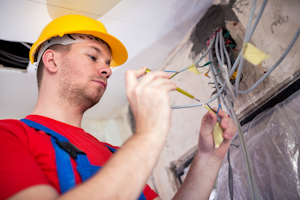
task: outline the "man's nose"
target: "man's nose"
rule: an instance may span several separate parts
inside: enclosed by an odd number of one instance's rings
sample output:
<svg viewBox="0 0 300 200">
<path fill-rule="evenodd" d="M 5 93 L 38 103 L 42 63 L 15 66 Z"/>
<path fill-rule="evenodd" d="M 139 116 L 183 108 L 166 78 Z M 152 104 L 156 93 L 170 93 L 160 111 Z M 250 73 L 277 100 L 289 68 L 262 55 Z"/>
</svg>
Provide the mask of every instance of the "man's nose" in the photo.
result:
<svg viewBox="0 0 300 200">
<path fill-rule="evenodd" d="M 99 74 L 106 77 L 106 79 L 108 79 L 112 73 L 112 70 L 107 66 L 102 66 L 98 71 Z"/>
</svg>

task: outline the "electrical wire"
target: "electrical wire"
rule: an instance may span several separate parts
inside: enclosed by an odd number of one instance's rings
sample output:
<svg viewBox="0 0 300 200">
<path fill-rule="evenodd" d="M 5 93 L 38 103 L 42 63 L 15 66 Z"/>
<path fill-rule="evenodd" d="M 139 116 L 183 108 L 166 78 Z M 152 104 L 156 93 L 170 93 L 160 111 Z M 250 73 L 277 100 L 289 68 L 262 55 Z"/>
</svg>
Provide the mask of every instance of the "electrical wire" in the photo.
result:
<svg viewBox="0 0 300 200">
<path fill-rule="evenodd" d="M 228 95 L 225 95 L 226 102 L 222 95 L 225 89 L 228 94 L 227 90 L 235 89 L 235 93 L 233 95 L 231 92 L 231 96 L 236 97 L 240 94 L 245 94 L 251 91 L 255 88 L 279 65 L 289 52 L 292 47 L 297 39 L 300 33 L 300 26 L 292 40 L 283 54 L 280 58 L 262 78 L 246 91 L 239 91 L 238 88 L 240 81 L 242 77 L 242 72 L 244 60 L 242 56 L 246 43 L 248 43 L 260 19 L 265 7 L 267 0 L 264 1 L 261 7 L 258 15 L 251 29 L 251 25 L 255 8 L 256 0 L 253 0 L 252 3 L 251 10 L 243 44 L 243 48 L 240 52 L 230 71 L 229 77 L 225 71 L 225 81 L 217 80 L 220 82 L 218 83 L 215 78 L 220 79 L 220 75 L 217 71 L 213 63 L 209 66 L 214 69 L 211 70 L 216 86 L 217 92 L 211 99 L 203 103 L 199 104 L 195 104 L 179 106 L 172 106 L 173 109 L 184 108 L 188 108 L 198 106 L 202 106 L 211 102 L 217 98 L 222 100 L 225 107 L 229 114 L 234 120 L 237 126 L 239 140 L 242 148 L 243 157 L 245 164 L 248 186 L 251 199 L 259 199 L 259 196 L 256 183 L 255 178 L 253 171 L 252 164 L 246 143 L 244 139 L 244 135 L 239 122 L 233 108 L 232 102 L 228 99 Z M 223 71 L 224 57 L 224 53 L 228 62 L 226 63 L 231 63 L 228 60 L 226 47 L 223 40 L 224 40 L 221 29 L 220 32 L 216 32 L 215 51 L 216 57 L 220 66 Z M 229 79 L 237 68 L 238 65 L 237 74 L 235 80 L 235 87 L 231 86 L 231 84 L 228 84 L 227 78 Z M 233 188 L 232 186 L 230 192 L 233 197 Z M 210 56 L 209 60 L 213 59 Z M 221 88 L 218 86 L 221 85 Z M 227 105 L 226 100 L 228 103 Z"/>
<path fill-rule="evenodd" d="M 252 22 L 255 9 L 256 1 L 257 0 L 252 0 L 252 4 L 250 13 L 249 17 L 246 31 L 243 43 L 243 47 L 241 52 L 243 52 L 245 50 L 245 46 L 249 41 L 251 37 L 251 35 L 249 33 L 252 31 L 250 30 Z M 240 78 L 243 67 L 244 61 L 244 57 L 241 57 L 240 60 L 237 74 L 235 84 L 235 92 L 236 98 L 238 95 L 238 90 Z"/>
<path fill-rule="evenodd" d="M 265 8 L 267 1 L 268 0 L 264 0 L 264 1 L 257 16 L 253 25 L 251 29 L 250 35 L 250 39 L 253 34 L 259 22 Z M 231 77 L 236 69 L 242 56 L 242 51 L 240 51 L 239 54 L 234 63 L 231 70 L 230 71 L 229 76 Z M 194 107 L 201 106 L 203 105 L 201 104 L 190 104 L 188 105 L 182 105 L 174 106 L 170 107 L 173 109 L 188 108 Z M 203 102 L 204 104 L 209 103 L 213 101 L 221 94 L 222 94 L 224 87 L 225 83 L 223 83 L 221 88 L 220 89 L 220 90 L 214 97 L 210 99 L 205 102 Z M 210 41 L 209 45 L 211 45 L 213 42 L 214 41 Z M 218 54 L 217 50 L 216 53 L 217 59 L 218 59 L 217 52 Z M 219 63 L 222 62 L 218 60 Z M 214 38 L 218 38 L 217 36 Z M 217 39 L 216 40 L 217 42 Z"/>
<path fill-rule="evenodd" d="M 188 69 L 190 66 L 195 65 L 196 65 L 204 59 L 204 58 L 208 53 L 212 47 L 214 43 L 215 37 L 214 35 L 213 38 L 211 40 L 207 49 L 201 57 L 195 62 L 191 65 L 187 67 L 181 68 L 183 69 L 178 70 L 178 73 L 180 73 Z"/>
<path fill-rule="evenodd" d="M 217 115 L 221 107 L 221 103 L 218 104 L 218 109 L 216 113 Z"/>
<path fill-rule="evenodd" d="M 230 195 L 230 199 L 233 200 L 233 193 L 234 195 L 233 190 L 233 173 L 230 160 L 230 148 L 231 146 L 235 146 L 237 149 L 239 146 L 232 144 L 231 144 L 229 148 L 227 153 L 228 167 L 228 186 Z"/>
<path fill-rule="evenodd" d="M 246 94 L 250 92 L 254 89 L 261 83 L 262 83 L 265 78 L 273 71 L 275 70 L 284 59 L 291 49 L 296 41 L 300 33 L 300 25 L 296 33 L 288 46 L 285 51 L 279 59 L 264 75 L 254 84 L 247 90 L 246 91 L 242 91 L 238 90 L 238 93 L 241 94 Z"/>
<path fill-rule="evenodd" d="M 24 42 L 19 42 L 29 49 L 31 49 L 31 46 Z"/>
<path fill-rule="evenodd" d="M 17 59 L 6 54 L 4 54 L 0 52 L 0 54 L 8 58 L 13 61 L 20 63 L 28 63 L 29 61 L 29 59 L 25 60 L 23 60 Z"/>
<path fill-rule="evenodd" d="M 234 92 L 232 88 L 232 85 L 229 79 L 228 70 L 226 65 L 224 65 L 224 77 L 227 88 L 229 90 L 232 102 L 235 102 L 235 96 Z"/>
<path fill-rule="evenodd" d="M 1 59 L 3 61 L 14 65 L 17 66 L 24 68 L 26 68 L 27 65 L 26 65 L 16 62 L 10 60 L 0 57 L 0 61 Z"/>
<path fill-rule="evenodd" d="M 21 63 L 28 63 L 29 61 L 29 59 L 27 58 L 15 55 L 2 50 L 0 50 L 0 54 L 14 61 Z"/>
</svg>

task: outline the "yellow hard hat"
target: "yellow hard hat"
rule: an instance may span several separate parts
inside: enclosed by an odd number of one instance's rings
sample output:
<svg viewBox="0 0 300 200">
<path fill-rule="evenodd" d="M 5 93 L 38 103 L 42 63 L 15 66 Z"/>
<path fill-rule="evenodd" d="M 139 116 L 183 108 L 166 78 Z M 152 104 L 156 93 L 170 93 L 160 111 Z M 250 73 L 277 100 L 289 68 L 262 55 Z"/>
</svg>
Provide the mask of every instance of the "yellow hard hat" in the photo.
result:
<svg viewBox="0 0 300 200">
<path fill-rule="evenodd" d="M 67 15 L 58 18 L 49 23 L 43 30 L 40 35 L 38 39 L 32 46 L 30 50 L 29 56 L 31 63 L 33 63 L 36 55 L 40 47 L 44 42 L 53 37 L 59 36 L 61 37 L 66 34 L 78 33 L 83 34 L 92 35 L 101 39 L 105 41 L 110 47 L 112 51 L 112 56 L 111 67 L 116 67 L 125 63 L 128 57 L 127 51 L 124 45 L 116 38 L 108 33 L 106 29 L 102 23 L 98 21 L 91 18 L 79 15 Z"/>
</svg>

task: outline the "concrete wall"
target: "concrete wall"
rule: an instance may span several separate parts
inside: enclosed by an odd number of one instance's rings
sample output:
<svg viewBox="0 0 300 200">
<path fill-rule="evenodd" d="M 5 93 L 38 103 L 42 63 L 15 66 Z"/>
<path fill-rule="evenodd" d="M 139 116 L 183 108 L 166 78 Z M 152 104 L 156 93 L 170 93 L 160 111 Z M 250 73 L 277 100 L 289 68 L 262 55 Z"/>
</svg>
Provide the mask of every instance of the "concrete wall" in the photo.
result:
<svg viewBox="0 0 300 200">
<path fill-rule="evenodd" d="M 248 20 L 251 4 L 250 0 L 236 1 L 216 1 L 215 5 L 209 10 L 210 16 L 205 15 L 195 27 L 184 37 L 179 45 L 172 51 L 158 70 L 177 70 L 189 65 L 201 57 L 201 53 L 205 48 L 205 40 L 211 35 L 213 30 L 221 25 L 225 25 L 238 44 L 237 49 L 241 49 L 243 39 Z M 171 199 L 177 190 L 175 182 L 170 170 L 170 164 L 191 149 L 197 145 L 201 118 L 207 110 L 202 107 L 174 110 L 173 109 L 171 130 L 165 147 L 154 171 L 154 177 L 158 192 L 162 199 L 166 200 Z M 300 13 L 298 11 L 300 7 L 300 1 L 296 0 L 269 0 L 259 24 L 252 38 L 251 43 L 264 52 L 270 55 L 270 58 L 262 63 L 262 68 L 267 71 L 276 62 L 290 42 L 297 30 L 299 26 Z M 300 46 L 300 38 L 298 40 L 288 55 L 278 68 L 256 89 L 248 94 L 239 96 L 235 105 L 235 109 L 240 119 L 249 113 L 269 98 L 275 94 L 286 85 L 293 81 L 299 73 L 299 66 L 300 58 L 299 54 Z M 177 75 L 174 79 L 178 86 L 203 101 L 208 100 L 213 90 L 207 83 L 214 80 L 207 77 L 203 74 L 197 75 L 187 71 Z M 264 74 L 258 67 L 251 65 L 245 61 L 245 65 L 243 71 L 244 78 L 240 86 L 239 90 L 245 90 L 251 86 Z M 171 95 L 171 101 L 172 105 L 177 105 L 197 103 L 181 94 L 174 91 Z M 262 0 L 258 0 L 255 12 L 254 19 L 255 19 L 262 3 Z M 210 106 L 216 106 L 218 102 L 212 102 Z M 237 25 L 233 26 L 233 21 L 238 21 Z M 206 57 L 202 63 L 209 62 Z M 208 30 L 212 30 L 208 35 Z M 221 6 L 217 3 L 222 2 Z"/>
<path fill-rule="evenodd" d="M 115 146 L 120 146 L 132 135 L 132 131 L 130 125 L 128 111 L 128 107 L 125 107 L 117 117 L 109 119 L 88 119 L 84 118 L 82 122 L 82 127 L 85 131 L 89 133 L 95 137 L 99 140 L 103 142 L 105 142 Z"/>
</svg>

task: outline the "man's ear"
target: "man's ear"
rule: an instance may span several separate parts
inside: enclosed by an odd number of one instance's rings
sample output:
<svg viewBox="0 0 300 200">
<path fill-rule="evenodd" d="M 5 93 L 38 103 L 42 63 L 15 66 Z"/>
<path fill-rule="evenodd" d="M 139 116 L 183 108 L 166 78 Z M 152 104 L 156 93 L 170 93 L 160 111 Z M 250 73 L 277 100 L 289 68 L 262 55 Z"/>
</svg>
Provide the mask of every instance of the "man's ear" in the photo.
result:
<svg viewBox="0 0 300 200">
<path fill-rule="evenodd" d="M 56 52 L 50 49 L 49 49 L 45 51 L 42 57 L 44 65 L 47 70 L 49 70 L 50 73 L 56 73 L 57 71 L 57 66 L 55 60 L 55 56 Z"/>
</svg>

